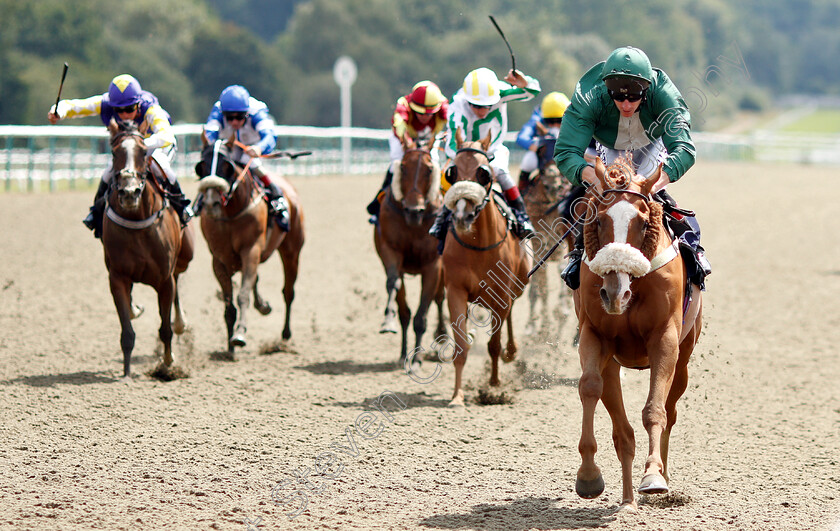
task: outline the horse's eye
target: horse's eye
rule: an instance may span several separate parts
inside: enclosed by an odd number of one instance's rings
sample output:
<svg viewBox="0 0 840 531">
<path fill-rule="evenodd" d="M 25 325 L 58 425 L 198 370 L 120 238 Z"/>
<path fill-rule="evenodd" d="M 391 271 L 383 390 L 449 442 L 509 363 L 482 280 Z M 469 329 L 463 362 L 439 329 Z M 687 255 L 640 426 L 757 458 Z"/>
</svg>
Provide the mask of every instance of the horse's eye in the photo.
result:
<svg viewBox="0 0 840 531">
<path fill-rule="evenodd" d="M 445 170 L 445 178 L 450 184 L 454 184 L 455 181 L 457 177 L 457 167 L 453 166 L 451 166 Z"/>
<path fill-rule="evenodd" d="M 479 167 L 476 171 L 476 178 L 479 184 L 486 186 L 491 180 L 491 175 L 489 167 L 485 165 Z"/>
</svg>

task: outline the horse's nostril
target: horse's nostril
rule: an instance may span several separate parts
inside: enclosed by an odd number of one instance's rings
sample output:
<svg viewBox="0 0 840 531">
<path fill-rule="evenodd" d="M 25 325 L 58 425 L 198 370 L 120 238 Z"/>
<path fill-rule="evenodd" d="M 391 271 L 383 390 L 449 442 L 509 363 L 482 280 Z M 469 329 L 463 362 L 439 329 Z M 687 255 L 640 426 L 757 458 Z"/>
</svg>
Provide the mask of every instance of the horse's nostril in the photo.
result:
<svg viewBox="0 0 840 531">
<path fill-rule="evenodd" d="M 601 288 L 599 292 L 601 299 L 602 300 L 604 304 L 609 304 L 609 299 L 606 288 Z"/>
</svg>

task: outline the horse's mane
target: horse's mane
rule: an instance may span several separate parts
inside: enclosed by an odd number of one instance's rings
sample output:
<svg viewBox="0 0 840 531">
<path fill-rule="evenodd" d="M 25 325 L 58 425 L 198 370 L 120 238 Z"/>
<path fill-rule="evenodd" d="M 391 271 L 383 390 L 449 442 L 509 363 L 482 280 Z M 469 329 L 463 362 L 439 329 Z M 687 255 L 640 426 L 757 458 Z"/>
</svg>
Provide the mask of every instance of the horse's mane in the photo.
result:
<svg viewBox="0 0 840 531">
<path fill-rule="evenodd" d="M 663 227 L 663 206 L 654 201 L 648 201 L 649 213 L 648 225 L 640 251 L 650 261 L 655 256 L 657 244 Z M 589 222 L 584 225 L 584 247 L 586 255 L 590 261 L 594 259 L 596 254 L 602 247 L 598 237 L 598 227 L 596 223 Z M 590 198 L 590 208 L 597 209 L 597 199 Z"/>
<path fill-rule="evenodd" d="M 109 128 L 111 135 L 111 144 L 113 145 L 117 140 L 130 135 L 136 135 L 142 137 L 142 136 L 136 123 L 132 121 L 119 121 L 112 118 L 111 122 L 114 126 Z"/>
</svg>

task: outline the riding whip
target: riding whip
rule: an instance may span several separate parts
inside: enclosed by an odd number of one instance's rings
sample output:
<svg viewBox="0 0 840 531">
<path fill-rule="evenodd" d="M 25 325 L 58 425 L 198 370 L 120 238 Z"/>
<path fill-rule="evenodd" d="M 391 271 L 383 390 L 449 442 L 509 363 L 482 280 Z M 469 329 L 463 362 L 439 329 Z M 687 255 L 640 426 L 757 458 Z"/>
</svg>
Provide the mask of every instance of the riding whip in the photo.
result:
<svg viewBox="0 0 840 531">
<path fill-rule="evenodd" d="M 63 71 L 61 78 L 60 84 L 56 101 L 55 106 L 55 114 L 58 115 L 58 105 L 63 87 L 63 84 L 65 80 L 67 72 L 69 68 L 69 64 L 66 62 L 64 62 Z"/>
<path fill-rule="evenodd" d="M 546 253 L 539 261 L 530 271 L 527 276 L 529 278 L 543 265 L 556 250 L 559 246 L 572 231 L 576 227 L 580 220 L 576 220 L 563 235 Z"/>
<path fill-rule="evenodd" d="M 301 156 L 307 156 L 312 154 L 312 151 L 292 152 L 285 151 L 281 151 L 262 156 L 262 158 L 284 158 L 295 159 Z"/>
<path fill-rule="evenodd" d="M 516 72 L 515 59 L 514 54 L 510 45 L 503 32 L 492 15 L 489 15 L 490 20 L 504 41 L 509 51 L 511 57 L 512 63 L 512 70 Z"/>
<path fill-rule="evenodd" d="M 291 152 L 287 151 L 276 152 L 262 155 L 258 158 L 284 158 L 295 159 L 302 156 L 307 156 L 312 154 L 312 151 Z M 232 138 L 234 146 L 235 145 L 244 151 L 249 147 L 234 138 Z"/>
</svg>

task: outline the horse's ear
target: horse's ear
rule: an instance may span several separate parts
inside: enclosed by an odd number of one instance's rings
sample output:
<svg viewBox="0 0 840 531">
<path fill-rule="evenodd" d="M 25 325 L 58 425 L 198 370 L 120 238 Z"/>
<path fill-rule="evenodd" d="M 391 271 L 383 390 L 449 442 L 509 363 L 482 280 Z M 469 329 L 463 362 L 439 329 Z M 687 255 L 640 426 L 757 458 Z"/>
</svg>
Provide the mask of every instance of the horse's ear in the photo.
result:
<svg viewBox="0 0 840 531">
<path fill-rule="evenodd" d="M 606 169 L 604 164 L 600 157 L 594 157 L 594 167 L 596 176 L 602 183 L 606 172 Z"/>
<path fill-rule="evenodd" d="M 600 157 L 594 157 L 594 168 L 597 180 L 598 180 L 597 189 L 600 191 L 602 191 L 613 187 L 607 183 L 608 178 L 607 176 L 606 167 Z"/>
<path fill-rule="evenodd" d="M 204 164 L 203 161 L 199 161 L 195 166 L 195 172 L 196 174 L 199 178 L 200 179 L 205 176 L 204 168 Z"/>
<path fill-rule="evenodd" d="M 202 129 L 201 139 L 202 143 L 202 149 L 205 148 L 209 145 L 209 141 L 206 135 L 206 130 Z"/>
<path fill-rule="evenodd" d="M 492 129 L 488 129 L 487 135 L 480 141 L 483 149 L 486 152 L 490 145 L 492 140 Z"/>
<path fill-rule="evenodd" d="M 458 127 L 457 126 L 455 135 L 456 141 L 456 148 L 459 150 L 464 142 L 462 131 L 460 127 Z"/>
<path fill-rule="evenodd" d="M 233 149 L 235 140 L 235 136 L 233 134 L 228 141 L 225 144 L 228 149 L 231 150 Z"/>
<path fill-rule="evenodd" d="M 662 164 L 660 164 L 651 176 L 644 180 L 641 186 L 641 193 L 645 195 L 650 195 L 654 186 L 660 178 L 662 173 Z"/>
<path fill-rule="evenodd" d="M 112 138 L 116 136 L 119 132 L 119 126 L 115 119 L 113 118 L 112 117 L 107 127 Z"/>
</svg>

